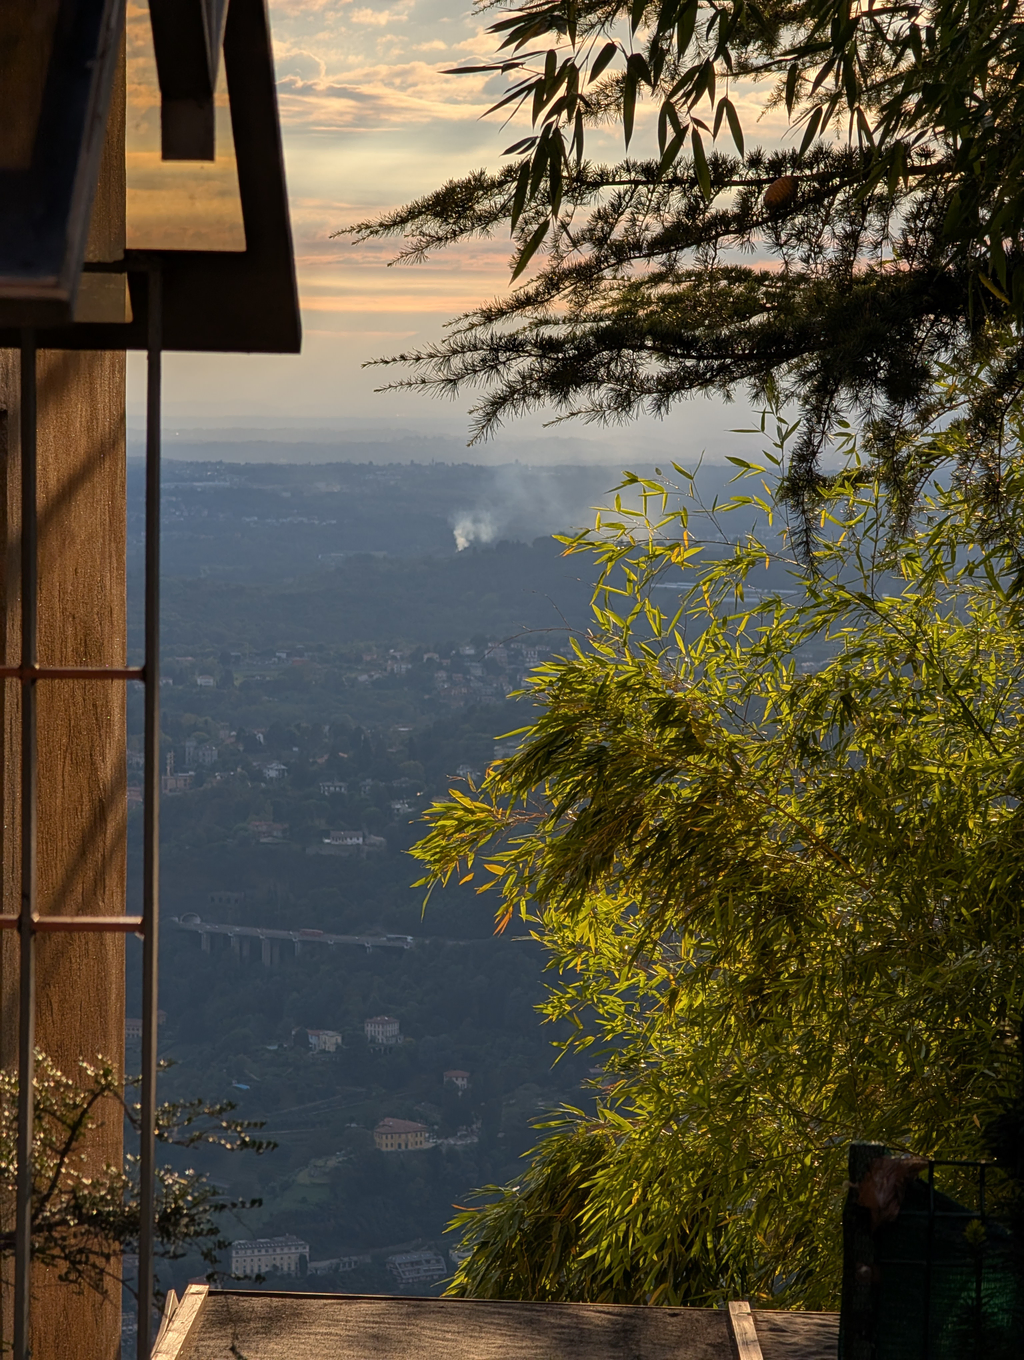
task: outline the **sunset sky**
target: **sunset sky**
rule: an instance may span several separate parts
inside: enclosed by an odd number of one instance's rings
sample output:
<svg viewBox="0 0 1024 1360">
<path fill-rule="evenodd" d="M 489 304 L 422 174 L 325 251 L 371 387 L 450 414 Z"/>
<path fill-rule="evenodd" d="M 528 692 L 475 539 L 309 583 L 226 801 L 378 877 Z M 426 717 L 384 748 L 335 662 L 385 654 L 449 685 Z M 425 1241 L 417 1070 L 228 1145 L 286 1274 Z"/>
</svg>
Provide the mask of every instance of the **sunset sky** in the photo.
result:
<svg viewBox="0 0 1024 1360">
<path fill-rule="evenodd" d="M 270 0 L 304 324 L 304 353 L 300 358 L 256 356 L 168 356 L 166 407 L 169 419 L 191 423 L 283 424 L 309 421 L 329 427 L 371 423 L 454 433 L 465 428 L 465 407 L 410 395 L 374 395 L 382 373 L 360 369 L 363 360 L 437 337 L 449 317 L 504 289 L 508 279 L 509 239 L 481 241 L 422 265 L 387 268 L 394 244 L 360 246 L 330 237 L 337 229 L 408 200 L 476 167 L 499 164 L 501 149 L 516 137 L 496 119 L 479 117 L 504 87 L 504 78 L 444 76 L 440 68 L 490 56 L 492 41 L 484 32 L 488 14 L 475 12 L 468 0 L 390 0 L 372 5 L 353 0 Z M 667 449 L 699 440 L 720 445 L 722 428 L 747 423 L 743 410 L 695 401 L 668 422 L 642 422 L 647 434 Z M 562 428 L 559 432 L 617 447 L 635 443 L 641 432 Z M 621 144 L 610 134 L 593 136 L 587 151 L 601 158 L 621 156 Z M 540 419 L 516 428 L 514 438 L 540 436 Z M 131 410 L 138 409 L 140 365 L 132 368 Z M 145 22 L 145 6 L 136 0 L 129 6 L 130 23 Z M 129 29 L 129 86 L 132 82 L 132 27 Z"/>
</svg>

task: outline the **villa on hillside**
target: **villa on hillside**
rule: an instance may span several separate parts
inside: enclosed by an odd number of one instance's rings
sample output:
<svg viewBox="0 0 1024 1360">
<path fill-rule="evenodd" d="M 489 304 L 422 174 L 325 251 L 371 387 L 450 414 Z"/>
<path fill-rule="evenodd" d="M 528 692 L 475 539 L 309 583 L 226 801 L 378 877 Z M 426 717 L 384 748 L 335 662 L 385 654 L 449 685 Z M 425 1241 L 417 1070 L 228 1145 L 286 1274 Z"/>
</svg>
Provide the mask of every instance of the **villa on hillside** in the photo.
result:
<svg viewBox="0 0 1024 1360">
<path fill-rule="evenodd" d="M 332 830 L 327 837 L 323 837 L 320 841 L 307 847 L 307 854 L 338 855 L 342 856 L 357 855 L 363 856 L 383 850 L 387 844 L 386 838 L 359 831 L 339 830 Z"/>
<path fill-rule="evenodd" d="M 285 840 L 289 828 L 288 824 L 277 823 L 267 820 L 259 820 L 253 819 L 248 824 L 249 832 L 258 839 L 260 843 L 272 843 Z"/>
<path fill-rule="evenodd" d="M 442 1256 L 435 1250 L 428 1249 L 391 1255 L 387 1261 L 387 1269 L 393 1275 L 400 1285 L 432 1283 L 442 1278 L 448 1273 Z"/>
<path fill-rule="evenodd" d="M 317 1029 L 309 1029 L 307 1032 L 310 1050 L 315 1053 L 323 1052 L 334 1053 L 342 1043 L 342 1036 L 339 1032 Z"/>
<path fill-rule="evenodd" d="M 143 1023 L 141 1018 L 125 1017 L 125 1037 L 126 1041 L 142 1039 Z M 166 1020 L 166 1012 L 162 1009 L 157 1011 L 157 1025 L 163 1025 Z"/>
<path fill-rule="evenodd" d="M 372 1047 L 390 1047 L 401 1044 L 400 1023 L 398 1019 L 388 1016 L 382 1015 L 367 1019 L 364 1023 L 364 1030 L 368 1044 Z"/>
<path fill-rule="evenodd" d="M 420 1123 L 385 1117 L 373 1130 L 374 1141 L 377 1148 L 386 1152 L 423 1149 L 428 1146 L 427 1139 L 428 1127 Z"/>
<path fill-rule="evenodd" d="M 231 1272 L 233 1276 L 248 1277 L 272 1271 L 283 1274 L 298 1275 L 305 1273 L 309 1256 L 309 1245 L 292 1234 L 272 1238 L 249 1240 L 237 1240 L 231 1244 Z"/>
</svg>

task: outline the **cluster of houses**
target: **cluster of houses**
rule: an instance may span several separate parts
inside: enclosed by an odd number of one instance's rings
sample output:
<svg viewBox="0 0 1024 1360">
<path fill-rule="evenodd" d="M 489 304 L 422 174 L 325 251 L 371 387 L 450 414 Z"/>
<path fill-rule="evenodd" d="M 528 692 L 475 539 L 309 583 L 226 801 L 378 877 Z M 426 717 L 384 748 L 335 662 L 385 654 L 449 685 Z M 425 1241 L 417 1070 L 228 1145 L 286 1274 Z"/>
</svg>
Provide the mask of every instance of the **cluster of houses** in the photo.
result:
<svg viewBox="0 0 1024 1360">
<path fill-rule="evenodd" d="M 293 1234 L 285 1234 L 278 1237 L 236 1240 L 231 1245 L 231 1275 L 238 1278 L 251 1278 L 272 1273 L 286 1276 L 321 1275 L 351 1271 L 370 1260 L 366 1255 L 355 1255 L 315 1261 L 310 1260 L 310 1245 Z"/>
<path fill-rule="evenodd" d="M 386 674 L 403 675 L 420 662 L 433 670 L 434 697 L 450 707 L 460 707 L 468 703 L 498 703 L 521 684 L 524 674 L 540 663 L 546 653 L 531 643 L 493 643 L 479 650 L 473 645 L 460 646 L 451 656 L 442 658 L 437 652 L 409 653 L 390 651 L 385 659 L 368 652 L 363 659 L 381 662 L 384 668 L 359 674 L 356 679 L 367 683 Z M 230 749 L 237 751 L 236 734 L 223 724 L 218 727 L 215 740 L 211 732 L 198 732 L 187 738 L 177 752 L 168 752 L 160 790 L 166 796 L 185 794 L 195 787 L 197 771 L 214 768 Z M 365 855 L 385 847 L 384 839 L 359 832 L 335 831 L 307 849 L 308 854 L 343 855 Z M 142 806 L 142 755 L 141 746 L 128 751 L 128 808 Z M 286 781 L 289 766 L 277 759 L 256 760 L 253 767 L 268 785 Z M 397 820 L 414 814 L 417 806 L 410 795 L 390 799 L 390 812 Z M 319 785 L 322 797 L 349 793 L 348 782 L 335 778 L 324 778 Z M 278 652 L 269 664 L 305 664 L 307 657 Z M 214 688 L 217 682 L 211 674 L 196 674 L 196 684 L 201 688 Z M 282 834 L 259 835 L 260 843 L 277 844 L 286 839 Z M 466 768 L 457 772 L 478 783 L 482 772 Z M 258 729 L 252 734 L 262 746 L 265 733 Z M 371 781 L 364 779 L 360 789 L 364 794 Z M 176 754 L 183 757 L 182 768 L 176 768 Z M 404 794 L 397 786 L 392 792 Z"/>
<path fill-rule="evenodd" d="M 374 1146 L 382 1152 L 402 1152 L 424 1149 L 434 1145 L 429 1127 L 423 1123 L 386 1116 L 373 1129 Z M 364 1021 L 364 1031 L 368 1045 L 376 1051 L 386 1051 L 402 1043 L 399 1019 L 381 1014 Z M 320 1029 L 306 1029 L 310 1053 L 335 1053 L 343 1044 L 343 1036 L 339 1032 Z M 460 1095 L 470 1088 L 470 1072 L 460 1069 L 450 1069 L 443 1073 L 444 1083 L 456 1089 Z"/>
<path fill-rule="evenodd" d="M 433 653 L 425 655 L 424 660 L 432 659 L 436 664 L 434 684 L 437 699 L 451 707 L 462 707 L 468 702 L 480 704 L 500 703 L 510 692 L 522 684 L 523 674 L 541 662 L 542 652 L 535 646 L 524 643 L 489 643 L 479 656 L 474 646 L 462 646 L 454 656 L 443 660 Z"/>
<path fill-rule="evenodd" d="M 434 1145 L 428 1126 L 417 1122 L 388 1117 L 380 1121 L 373 1131 L 374 1142 L 377 1149 L 383 1152 L 396 1152 L 423 1149 Z M 470 1073 L 460 1069 L 450 1069 L 443 1074 L 445 1084 L 453 1086 L 461 1094 L 470 1088 Z"/>
<path fill-rule="evenodd" d="M 276 1237 L 234 1241 L 231 1248 L 231 1276 L 238 1278 L 252 1278 L 258 1275 L 277 1274 L 287 1276 L 322 1275 L 350 1271 L 369 1261 L 370 1257 L 354 1255 L 311 1262 L 309 1244 L 291 1233 Z M 386 1267 L 399 1286 L 431 1284 L 450 1274 L 443 1257 L 432 1248 L 395 1253 L 387 1258 Z M 433 1147 L 429 1126 L 422 1123 L 386 1116 L 373 1129 L 374 1147 L 383 1152 L 404 1152 Z M 364 1027 L 368 1040 L 382 1047 L 389 1047 L 401 1042 L 399 1023 L 394 1017 L 378 1016 L 366 1020 Z M 306 1031 L 311 1052 L 333 1052 L 341 1045 L 342 1035 L 336 1031 L 310 1029 Z M 461 1069 L 449 1069 L 443 1075 L 445 1083 L 462 1093 L 470 1088 L 470 1073 Z M 453 1263 L 457 1265 L 466 1253 L 452 1252 Z"/>
<path fill-rule="evenodd" d="M 307 847 L 307 854 L 359 855 L 363 856 L 385 850 L 387 845 L 386 838 L 359 831 L 332 831 L 320 843 Z M 245 826 L 254 842 L 263 845 L 282 846 L 288 843 L 290 824 L 253 817 Z M 161 792 L 173 794 L 186 792 L 193 787 L 194 772 L 176 773 L 174 766 L 174 757 L 172 752 L 166 756 L 166 772 L 161 778 Z M 136 792 L 141 806 L 142 793 L 141 785 L 136 789 L 129 785 L 129 803 L 132 804 L 132 795 Z"/>
<path fill-rule="evenodd" d="M 364 1020 L 364 1033 L 368 1044 L 372 1050 L 383 1051 L 399 1045 L 403 1042 L 399 1020 L 395 1017 L 380 1015 Z M 343 1038 L 342 1033 L 325 1029 L 306 1029 L 310 1051 L 314 1053 L 326 1052 L 333 1053 L 343 1046 Z M 297 1029 L 292 1035 L 303 1032 Z"/>
<path fill-rule="evenodd" d="M 399 1018 L 387 1015 L 378 1015 L 365 1020 L 363 1025 L 365 1038 L 370 1049 L 374 1051 L 386 1051 L 402 1044 L 404 1037 L 401 1032 Z M 343 1037 L 340 1032 L 324 1029 L 307 1028 L 304 1032 L 307 1036 L 310 1051 L 314 1053 L 324 1052 L 333 1053 L 343 1046 Z M 444 1085 L 454 1087 L 460 1095 L 470 1088 L 470 1073 L 462 1069 L 450 1069 L 443 1072 Z M 304 1031 L 295 1029 L 293 1036 Z"/>
<path fill-rule="evenodd" d="M 315 855 L 319 854 L 347 856 L 363 856 L 380 851 L 386 848 L 387 843 L 385 838 L 360 831 L 339 830 L 333 831 L 319 843 L 307 847 L 307 854 Z"/>
<path fill-rule="evenodd" d="M 455 707 L 471 698 L 475 702 L 499 702 L 510 688 L 520 685 L 524 673 L 539 663 L 544 652 L 530 641 L 508 643 L 492 642 L 480 649 L 470 644 L 461 646 L 448 658 L 436 652 L 402 651 L 394 648 L 382 656 L 375 650 L 362 653 L 362 660 L 368 669 L 357 671 L 353 677 L 357 683 L 368 684 L 388 676 L 404 676 L 420 666 L 433 667 L 437 696 Z M 232 667 L 257 665 L 261 672 L 267 667 L 309 665 L 310 659 L 304 653 L 279 652 L 244 659 L 241 653 L 230 653 Z M 196 688 L 215 689 L 218 681 L 211 672 L 193 672 Z M 267 674 L 252 672 L 248 677 L 255 681 L 268 679 Z M 173 658 L 182 664 L 194 663 L 194 658 Z M 166 676 L 164 683 L 173 684 L 173 680 Z"/>
<path fill-rule="evenodd" d="M 376 663 L 375 668 L 355 674 L 357 683 L 367 684 L 389 675 L 403 675 L 412 670 L 416 661 L 432 668 L 435 697 L 448 706 L 460 707 L 469 702 L 480 704 L 500 703 L 512 689 L 519 688 L 524 674 L 539 663 L 543 654 L 541 649 L 529 643 L 507 643 L 493 642 L 478 650 L 474 645 L 463 645 L 449 657 L 442 658 L 438 652 L 408 653 L 391 650 L 385 659 L 372 652 L 363 654 L 363 661 Z"/>
<path fill-rule="evenodd" d="M 462 645 L 449 657 L 442 658 L 437 652 L 407 653 L 391 650 L 385 659 L 368 652 L 363 660 L 377 661 L 383 668 L 357 674 L 356 679 L 364 683 L 387 675 L 403 675 L 413 669 L 415 661 L 432 668 L 435 697 L 450 707 L 460 707 L 468 702 L 497 703 L 522 683 L 523 675 L 541 662 L 545 652 L 528 642 L 492 643 L 479 650 L 473 645 Z M 195 733 L 183 742 L 183 768 L 176 770 L 174 754 L 170 752 L 166 769 L 161 778 L 161 791 L 166 795 L 182 794 L 193 788 L 197 769 L 214 767 L 223 757 L 225 748 L 235 748 L 236 734 L 224 723 L 217 728 L 216 741 L 209 733 Z M 142 803 L 142 752 L 140 747 L 128 750 L 128 806 Z M 269 784 L 286 778 L 289 768 L 278 759 L 255 762 L 255 767 Z M 305 664 L 309 659 L 304 655 L 279 652 L 270 659 L 268 665 Z M 326 778 L 319 787 L 323 796 L 347 792 L 346 782 Z M 198 688 L 211 689 L 218 683 L 212 674 L 197 673 L 194 680 Z M 415 810 L 406 799 L 393 802 L 392 811 L 399 816 Z M 262 746 L 265 733 L 256 731 L 253 735 Z M 241 654 L 232 652 L 233 664 L 241 663 Z M 328 840 L 323 844 L 338 847 L 343 843 Z M 334 848 L 312 853 L 340 853 Z M 173 658 L 177 661 L 191 663 L 194 658 Z"/>
<path fill-rule="evenodd" d="M 230 1273 L 237 1279 L 249 1279 L 270 1274 L 297 1277 L 308 1275 L 317 1276 L 349 1272 L 369 1262 L 369 1255 L 350 1255 L 311 1262 L 309 1244 L 291 1233 L 271 1238 L 243 1239 L 231 1243 Z M 386 1268 L 399 1285 L 428 1284 L 444 1278 L 449 1272 L 443 1257 L 433 1248 L 395 1253 L 386 1259 Z"/>
<path fill-rule="evenodd" d="M 161 792 L 166 795 L 183 794 L 194 787 L 196 767 L 210 768 L 221 758 L 222 745 L 233 743 L 235 735 L 226 724 L 221 724 L 217 731 L 217 744 L 209 734 L 194 734 L 186 739 L 183 745 L 183 769 L 177 769 L 175 751 L 167 752 L 164 771 L 160 779 Z M 130 737 L 127 753 L 128 808 L 142 804 L 142 780 L 144 768 L 144 756 L 140 737 Z"/>
</svg>

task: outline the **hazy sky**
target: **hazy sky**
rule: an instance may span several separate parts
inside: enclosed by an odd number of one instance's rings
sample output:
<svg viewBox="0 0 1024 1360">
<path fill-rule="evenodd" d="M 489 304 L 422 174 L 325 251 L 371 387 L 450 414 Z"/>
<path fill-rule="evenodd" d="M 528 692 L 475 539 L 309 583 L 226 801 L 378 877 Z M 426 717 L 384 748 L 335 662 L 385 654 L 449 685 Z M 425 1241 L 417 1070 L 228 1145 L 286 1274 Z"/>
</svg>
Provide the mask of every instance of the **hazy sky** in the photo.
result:
<svg viewBox="0 0 1024 1360">
<path fill-rule="evenodd" d="M 483 33 L 488 18 L 464 0 L 270 0 L 304 324 L 304 354 L 300 357 L 236 356 L 167 356 L 166 410 L 170 420 L 186 424 L 286 425 L 299 420 L 329 425 L 378 424 L 454 434 L 465 428 L 465 407 L 405 394 L 374 395 L 384 375 L 359 367 L 367 359 L 437 337 L 447 319 L 503 289 L 508 280 L 509 239 L 476 242 L 425 264 L 387 268 L 394 243 L 357 246 L 330 234 L 351 223 L 416 196 L 476 167 L 495 164 L 516 133 L 480 116 L 504 85 L 503 78 L 444 76 L 440 68 L 491 55 L 491 40 Z M 607 433 L 590 426 L 558 430 L 606 445 L 613 460 L 621 448 L 654 441 L 657 455 L 691 456 L 705 445 L 721 453 L 733 442 L 723 429 L 748 423 L 745 411 L 704 401 L 685 403 L 673 419 Z M 622 148 L 609 134 L 590 142 L 595 155 L 618 156 Z M 141 364 L 132 365 L 131 411 L 139 413 Z M 515 440 L 540 434 L 539 419 L 514 430 Z"/>
</svg>

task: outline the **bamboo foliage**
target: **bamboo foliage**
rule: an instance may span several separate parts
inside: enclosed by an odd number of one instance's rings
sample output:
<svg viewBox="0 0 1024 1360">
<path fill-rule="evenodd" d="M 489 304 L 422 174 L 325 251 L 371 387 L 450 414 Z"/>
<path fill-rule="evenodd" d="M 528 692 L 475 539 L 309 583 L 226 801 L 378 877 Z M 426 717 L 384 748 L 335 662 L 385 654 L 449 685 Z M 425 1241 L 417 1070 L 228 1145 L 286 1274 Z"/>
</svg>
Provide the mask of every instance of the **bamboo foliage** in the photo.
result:
<svg viewBox="0 0 1024 1360">
<path fill-rule="evenodd" d="M 418 847 L 427 885 L 469 877 L 496 898 L 499 929 L 520 913 L 549 954 L 552 981 L 543 1012 L 568 1035 L 561 1044 L 602 1064 L 595 1108 L 561 1110 L 514 1186 L 490 1187 L 483 1204 L 457 1219 L 473 1249 L 451 1286 L 455 1295 L 701 1304 L 740 1294 L 813 1308 L 837 1303 L 839 1222 L 848 1141 L 858 1137 L 941 1157 L 979 1155 L 984 1128 L 1016 1081 L 1024 976 L 1020 944 L 1024 915 L 1024 636 L 1017 550 L 993 526 L 974 482 L 933 483 L 906 530 L 894 531 L 879 484 L 861 485 L 853 436 L 843 434 L 852 475 L 826 493 L 810 565 L 794 554 L 771 489 L 793 429 L 780 421 L 770 463 L 739 463 L 737 496 L 714 508 L 672 498 L 663 479 L 625 478 L 633 495 L 564 547 L 594 559 L 598 578 L 592 631 L 531 675 L 527 689 L 539 711 L 512 757 L 492 764 L 480 789 L 435 804 Z M 1024 475 L 1018 410 L 1012 439 L 993 455 L 1012 525 L 1024 522 Z M 674 617 L 662 605 L 665 580 L 680 580 Z M 758 532 L 729 529 L 758 510 Z"/>
</svg>

